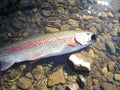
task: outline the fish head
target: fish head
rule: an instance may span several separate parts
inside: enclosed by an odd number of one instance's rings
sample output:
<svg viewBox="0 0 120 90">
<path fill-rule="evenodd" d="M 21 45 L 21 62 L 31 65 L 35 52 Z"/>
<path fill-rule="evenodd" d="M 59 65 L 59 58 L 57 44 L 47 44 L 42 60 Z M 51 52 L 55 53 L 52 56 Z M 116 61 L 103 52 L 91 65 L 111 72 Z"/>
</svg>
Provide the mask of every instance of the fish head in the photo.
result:
<svg viewBox="0 0 120 90">
<path fill-rule="evenodd" d="M 76 42 L 77 42 L 82 45 L 87 45 L 91 43 L 96 40 L 96 35 L 94 33 L 90 32 L 79 32 L 81 33 L 76 33 L 75 38 Z"/>
</svg>

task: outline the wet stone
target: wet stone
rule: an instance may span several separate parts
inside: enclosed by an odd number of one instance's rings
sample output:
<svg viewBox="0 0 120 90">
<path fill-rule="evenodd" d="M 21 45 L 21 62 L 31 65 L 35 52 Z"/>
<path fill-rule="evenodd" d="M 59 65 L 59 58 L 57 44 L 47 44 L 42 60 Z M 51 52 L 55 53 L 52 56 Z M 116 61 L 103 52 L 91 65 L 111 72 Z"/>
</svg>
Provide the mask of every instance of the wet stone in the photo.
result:
<svg viewBox="0 0 120 90">
<path fill-rule="evenodd" d="M 25 37 L 29 36 L 29 33 L 28 32 L 24 32 L 23 35 Z"/>
<path fill-rule="evenodd" d="M 108 63 L 108 69 L 109 71 L 114 70 L 114 68 L 116 64 L 115 62 L 111 61 L 109 62 Z"/>
<path fill-rule="evenodd" d="M 115 85 L 108 83 L 102 83 L 101 88 L 103 90 L 117 90 Z"/>
<path fill-rule="evenodd" d="M 29 89 L 30 90 L 32 87 L 32 83 L 30 79 L 23 77 L 19 78 L 19 80 L 17 82 L 17 86 L 22 89 Z"/>
<path fill-rule="evenodd" d="M 65 79 L 62 67 L 61 69 L 59 69 L 51 74 L 48 80 L 48 86 L 53 86 L 57 84 L 64 84 L 65 83 Z"/>
<path fill-rule="evenodd" d="M 16 70 L 11 70 L 10 75 L 9 73 L 9 77 L 11 80 L 16 78 L 20 76 L 20 73 Z"/>
<path fill-rule="evenodd" d="M 29 71 L 25 76 L 30 79 L 34 77 L 33 76 Z"/>
<path fill-rule="evenodd" d="M 114 16 L 112 12 L 109 12 L 107 13 L 108 17 L 113 18 Z"/>
<path fill-rule="evenodd" d="M 46 32 L 58 32 L 59 30 L 59 29 L 52 27 L 44 27 L 46 28 Z"/>
<path fill-rule="evenodd" d="M 60 29 L 63 30 L 69 30 L 70 26 L 66 24 L 67 25 L 62 25 Z"/>
<path fill-rule="evenodd" d="M 79 25 L 78 21 L 77 21 L 73 19 L 69 19 L 68 22 L 68 23 L 74 27 L 79 27 Z"/>
<path fill-rule="evenodd" d="M 108 71 L 107 67 L 103 67 L 101 70 L 102 73 L 104 74 L 108 72 Z"/>
<path fill-rule="evenodd" d="M 84 76 L 83 75 L 79 75 L 77 81 L 80 85 L 80 86 L 84 87 L 86 84 L 86 80 Z"/>
<path fill-rule="evenodd" d="M 108 82 L 113 82 L 113 74 L 110 72 L 105 73 L 104 75 Z"/>
<path fill-rule="evenodd" d="M 79 90 L 80 88 L 78 84 L 76 83 L 71 83 L 66 86 L 66 90 Z"/>
<path fill-rule="evenodd" d="M 84 53 L 75 53 L 69 56 L 69 60 L 70 64 L 75 70 L 86 71 L 91 71 L 91 65 L 93 61 L 89 56 L 88 54 L 83 52 Z"/>
<path fill-rule="evenodd" d="M 114 78 L 116 81 L 120 81 L 120 74 L 114 74 Z"/>
<path fill-rule="evenodd" d="M 99 84 L 99 80 L 97 79 L 93 79 L 93 83 L 94 85 L 98 85 Z"/>
<path fill-rule="evenodd" d="M 115 54 L 116 50 L 115 46 L 112 41 L 108 40 L 110 41 L 106 41 L 105 45 L 108 53 L 111 54 Z"/>
<path fill-rule="evenodd" d="M 47 10 L 42 10 L 42 12 L 43 16 L 47 16 L 47 17 L 51 15 L 51 12 Z"/>
<path fill-rule="evenodd" d="M 93 16 L 87 16 L 89 15 L 85 16 L 87 15 L 83 16 L 83 20 L 84 19 L 88 20 L 93 19 Z"/>
</svg>

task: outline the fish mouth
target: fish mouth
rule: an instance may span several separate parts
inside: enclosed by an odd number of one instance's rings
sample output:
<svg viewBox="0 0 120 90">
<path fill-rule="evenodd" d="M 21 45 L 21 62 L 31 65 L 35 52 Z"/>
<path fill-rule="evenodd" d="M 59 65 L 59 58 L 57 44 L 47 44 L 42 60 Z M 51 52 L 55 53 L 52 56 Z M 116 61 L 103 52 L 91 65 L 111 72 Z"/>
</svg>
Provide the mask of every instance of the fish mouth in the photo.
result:
<svg viewBox="0 0 120 90">
<path fill-rule="evenodd" d="M 91 36 L 91 40 L 96 41 L 97 36 L 94 34 Z"/>
</svg>

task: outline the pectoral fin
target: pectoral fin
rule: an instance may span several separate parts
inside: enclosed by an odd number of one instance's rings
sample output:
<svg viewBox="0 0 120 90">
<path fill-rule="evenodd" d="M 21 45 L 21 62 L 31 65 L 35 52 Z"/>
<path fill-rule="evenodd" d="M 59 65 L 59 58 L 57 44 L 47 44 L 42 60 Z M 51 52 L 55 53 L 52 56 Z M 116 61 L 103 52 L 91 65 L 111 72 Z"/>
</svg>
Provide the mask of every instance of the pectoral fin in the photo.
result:
<svg viewBox="0 0 120 90">
<path fill-rule="evenodd" d="M 2 71 L 7 69 L 11 67 L 15 62 L 10 60 L 0 60 L 0 70 Z"/>
<path fill-rule="evenodd" d="M 77 43 L 75 42 L 68 42 L 69 47 L 70 46 L 74 46 L 73 47 L 77 45 Z"/>
</svg>

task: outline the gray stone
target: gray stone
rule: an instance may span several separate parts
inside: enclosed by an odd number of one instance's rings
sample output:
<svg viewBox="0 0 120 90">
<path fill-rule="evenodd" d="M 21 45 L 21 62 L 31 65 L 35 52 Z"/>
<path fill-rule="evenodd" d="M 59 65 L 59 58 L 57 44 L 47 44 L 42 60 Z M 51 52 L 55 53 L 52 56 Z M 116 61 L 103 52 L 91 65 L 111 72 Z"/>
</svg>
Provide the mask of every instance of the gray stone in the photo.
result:
<svg viewBox="0 0 120 90">
<path fill-rule="evenodd" d="M 75 4 L 75 0 L 69 0 L 69 2 L 72 6 L 73 5 Z"/>
<path fill-rule="evenodd" d="M 108 82 L 113 82 L 113 74 L 111 72 L 107 72 L 106 74 L 105 72 L 105 76 Z"/>
<path fill-rule="evenodd" d="M 105 44 L 107 52 L 110 54 L 114 54 L 116 51 L 115 45 L 114 45 L 112 41 L 108 40 L 108 42 L 107 40 Z"/>
<path fill-rule="evenodd" d="M 101 90 L 117 90 L 115 85 L 108 83 L 103 83 L 101 86 Z"/>
</svg>

